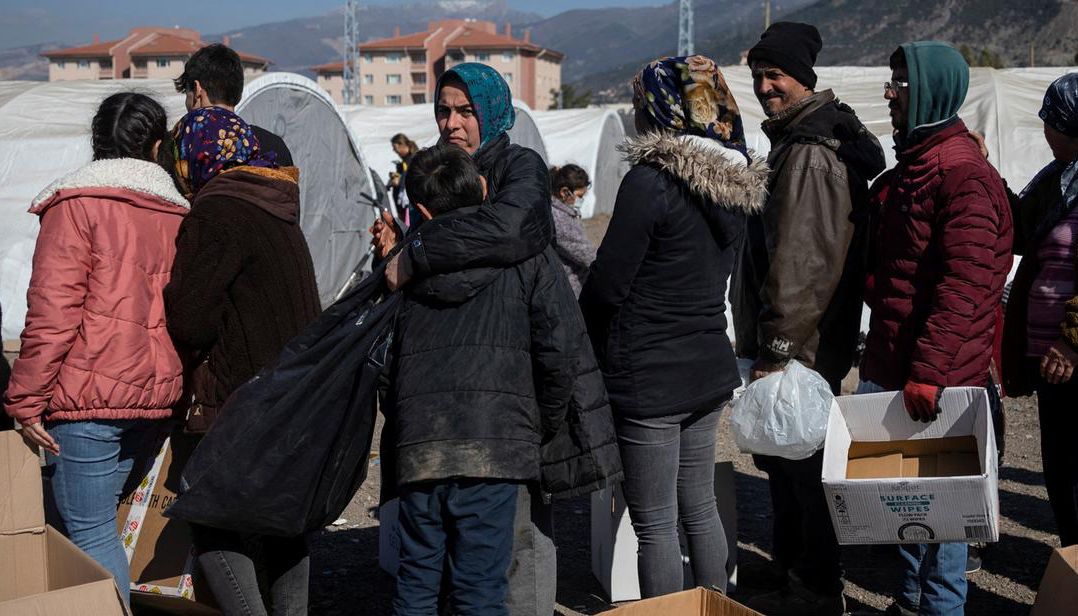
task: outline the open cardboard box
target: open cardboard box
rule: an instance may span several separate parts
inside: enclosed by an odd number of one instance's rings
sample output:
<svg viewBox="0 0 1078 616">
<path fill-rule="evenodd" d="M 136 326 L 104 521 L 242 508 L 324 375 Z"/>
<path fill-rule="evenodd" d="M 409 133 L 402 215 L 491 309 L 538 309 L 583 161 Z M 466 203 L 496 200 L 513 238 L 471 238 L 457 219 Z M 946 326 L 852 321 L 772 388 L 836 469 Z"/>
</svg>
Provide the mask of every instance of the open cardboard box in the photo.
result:
<svg viewBox="0 0 1078 616">
<path fill-rule="evenodd" d="M 764 616 L 759 613 L 742 605 L 720 593 L 699 587 L 693 589 L 640 601 L 611 610 L 603 613 L 612 616 Z"/>
<path fill-rule="evenodd" d="M 1054 549 L 1044 574 L 1030 616 L 1054 616 L 1062 614 L 1073 613 L 1078 602 L 1078 545 Z"/>
<path fill-rule="evenodd" d="M 198 442 L 198 436 L 184 434 L 180 425 L 171 425 L 162 429 L 146 458 L 135 461 L 140 481 L 136 488 L 120 502 L 117 514 L 118 529 L 130 563 L 132 605 L 152 608 L 155 612 L 187 616 L 212 616 L 221 614 L 195 566 L 190 528 L 186 522 L 163 517 L 164 512 L 177 498 L 181 471 Z"/>
<path fill-rule="evenodd" d="M 40 460 L 37 450 L 26 443 L 17 431 L 2 431 L 0 435 L 0 614 L 7 616 L 36 616 L 59 614 L 66 616 L 124 616 L 129 614 L 109 572 L 53 528 L 45 525 Z"/>
<path fill-rule="evenodd" d="M 924 543 L 998 541 L 997 453 L 987 393 L 983 388 L 945 388 L 940 402 L 942 413 L 933 423 L 921 423 L 908 418 L 901 392 L 836 397 L 829 416 L 822 475 L 822 480 L 839 544 Z"/>
</svg>

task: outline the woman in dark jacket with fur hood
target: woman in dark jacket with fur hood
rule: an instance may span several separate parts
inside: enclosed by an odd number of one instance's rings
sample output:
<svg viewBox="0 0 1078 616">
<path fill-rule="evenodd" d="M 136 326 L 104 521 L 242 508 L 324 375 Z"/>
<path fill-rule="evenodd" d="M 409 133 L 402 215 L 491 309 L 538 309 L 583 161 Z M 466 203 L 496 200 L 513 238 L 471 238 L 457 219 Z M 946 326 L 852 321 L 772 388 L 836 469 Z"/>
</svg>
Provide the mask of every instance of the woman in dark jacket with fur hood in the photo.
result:
<svg viewBox="0 0 1078 616">
<path fill-rule="evenodd" d="M 629 140 L 623 148 L 633 166 L 622 182 L 609 228 L 579 298 L 614 408 L 625 477 L 623 491 L 640 544 L 639 573 L 642 597 L 678 592 L 683 586 L 683 569 L 677 531 L 679 519 L 685 530 L 696 584 L 726 591 L 728 550 L 713 491 L 714 455 L 719 412 L 740 383 L 734 354 L 727 333 L 725 292 L 747 215 L 764 205 L 767 165 L 747 153 L 738 107 L 714 61 L 702 56 L 664 58 L 648 64 L 634 80 L 637 137 Z"/>
</svg>

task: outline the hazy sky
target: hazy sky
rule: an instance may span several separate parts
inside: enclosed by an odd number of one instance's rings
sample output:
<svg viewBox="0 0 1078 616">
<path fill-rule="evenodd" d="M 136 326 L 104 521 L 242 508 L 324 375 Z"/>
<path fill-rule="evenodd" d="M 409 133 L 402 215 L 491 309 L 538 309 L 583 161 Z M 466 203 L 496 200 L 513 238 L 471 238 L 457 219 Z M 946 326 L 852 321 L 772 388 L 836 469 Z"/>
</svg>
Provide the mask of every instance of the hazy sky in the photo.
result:
<svg viewBox="0 0 1078 616">
<path fill-rule="evenodd" d="M 264 23 L 327 13 L 344 5 L 344 0 L 306 0 L 300 3 L 293 0 L 267 0 L 241 2 L 193 0 L 164 1 L 156 0 L 0 0 L 0 50 L 53 41 L 72 43 L 87 42 L 96 33 L 104 39 L 119 38 L 136 25 L 184 26 L 209 34 Z M 548 16 L 573 8 L 596 8 L 612 6 L 642 6 L 667 4 L 673 0 L 509 0 L 509 4 L 516 9 Z M 395 4 L 405 0 L 369 0 L 363 4 Z"/>
</svg>

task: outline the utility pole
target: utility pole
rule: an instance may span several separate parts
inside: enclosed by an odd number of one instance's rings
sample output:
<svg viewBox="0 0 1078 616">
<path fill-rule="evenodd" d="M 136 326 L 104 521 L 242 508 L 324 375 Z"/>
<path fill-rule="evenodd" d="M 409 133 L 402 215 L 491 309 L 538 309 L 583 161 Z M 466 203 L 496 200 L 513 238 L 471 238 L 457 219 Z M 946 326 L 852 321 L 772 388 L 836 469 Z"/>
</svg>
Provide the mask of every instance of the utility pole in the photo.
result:
<svg viewBox="0 0 1078 616">
<path fill-rule="evenodd" d="M 360 56 L 358 47 L 359 43 L 359 2 L 355 0 L 348 0 L 345 9 L 345 21 L 343 77 L 343 100 L 345 104 L 357 104 L 361 101 L 360 92 L 360 75 L 359 64 Z"/>
<path fill-rule="evenodd" d="M 771 0 L 763 0 L 764 18 L 764 28 L 765 30 L 770 27 L 771 23 Z"/>
<path fill-rule="evenodd" d="M 692 0 L 680 0 L 679 19 L 678 56 L 689 56 L 694 54 L 694 22 Z"/>
</svg>

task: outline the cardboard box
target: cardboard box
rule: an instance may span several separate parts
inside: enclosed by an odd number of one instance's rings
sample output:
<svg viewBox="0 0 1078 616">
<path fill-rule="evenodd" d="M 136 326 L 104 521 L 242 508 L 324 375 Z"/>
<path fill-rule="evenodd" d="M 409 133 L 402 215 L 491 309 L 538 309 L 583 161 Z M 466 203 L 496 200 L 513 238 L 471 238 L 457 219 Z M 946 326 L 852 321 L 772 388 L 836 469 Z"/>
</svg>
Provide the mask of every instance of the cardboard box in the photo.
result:
<svg viewBox="0 0 1078 616">
<path fill-rule="evenodd" d="M 641 601 L 614 609 L 603 613 L 612 616 L 764 616 L 759 613 L 740 604 L 721 593 L 701 588 L 693 589 Z"/>
<path fill-rule="evenodd" d="M 135 489 L 121 501 L 117 515 L 118 528 L 130 565 L 132 604 L 150 607 L 161 612 L 194 616 L 219 614 L 209 590 L 197 577 L 190 528 L 186 522 L 165 518 L 163 512 L 176 500 L 181 470 L 198 442 L 198 437 L 184 434 L 179 427 L 160 433 L 146 459 L 136 462 L 136 470 L 142 462 L 141 479 Z"/>
<path fill-rule="evenodd" d="M 839 544 L 925 543 L 998 541 L 999 505 L 997 487 L 997 452 L 987 392 L 982 388 L 946 388 L 941 396 L 941 415 L 930 424 L 911 420 L 905 410 L 901 392 L 837 397 L 831 409 L 824 452 L 822 480 Z"/>
<path fill-rule="evenodd" d="M 398 519 L 399 499 L 394 498 L 382 504 L 379 508 L 378 518 L 379 522 L 379 545 L 378 559 L 380 568 L 391 576 L 396 577 L 400 559 L 400 533 Z"/>
<path fill-rule="evenodd" d="M 1044 573 L 1030 616 L 1056 616 L 1062 614 L 1072 613 L 1078 603 L 1078 545 L 1054 550 Z"/>
<path fill-rule="evenodd" d="M 591 497 L 591 561 L 593 574 L 612 602 L 640 600 L 637 560 L 638 541 L 619 485 L 593 493 Z M 737 526 L 736 495 L 732 462 L 719 462 L 715 468 L 715 490 L 717 505 L 727 538 L 730 562 L 736 562 Z M 692 587 L 691 565 L 686 562 L 685 575 L 686 585 Z M 732 591 L 736 586 L 736 569 L 727 590 Z"/>
<path fill-rule="evenodd" d="M 111 573 L 79 549 L 54 528 L 45 525 L 40 464 L 37 448 L 27 444 L 16 431 L 0 431 L 0 614 L 7 616 L 40 616 L 46 614 L 62 614 L 66 616 L 125 616 L 129 614 L 117 589 Z"/>
</svg>

